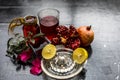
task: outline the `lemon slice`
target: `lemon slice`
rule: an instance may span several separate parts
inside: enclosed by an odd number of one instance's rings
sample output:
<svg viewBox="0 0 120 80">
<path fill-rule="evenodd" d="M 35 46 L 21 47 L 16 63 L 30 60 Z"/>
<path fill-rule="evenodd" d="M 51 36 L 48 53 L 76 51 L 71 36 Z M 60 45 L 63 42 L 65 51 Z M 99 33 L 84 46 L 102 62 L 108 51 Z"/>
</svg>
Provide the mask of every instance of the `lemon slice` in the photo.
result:
<svg viewBox="0 0 120 80">
<path fill-rule="evenodd" d="M 72 54 L 73 59 L 76 63 L 81 64 L 85 62 L 87 60 L 88 56 L 88 52 L 83 48 L 78 48 L 73 51 L 73 56 Z"/>
<path fill-rule="evenodd" d="M 52 44 L 48 44 L 43 48 L 42 53 L 43 58 L 48 59 L 50 59 L 54 57 L 56 53 L 56 47 Z"/>
</svg>

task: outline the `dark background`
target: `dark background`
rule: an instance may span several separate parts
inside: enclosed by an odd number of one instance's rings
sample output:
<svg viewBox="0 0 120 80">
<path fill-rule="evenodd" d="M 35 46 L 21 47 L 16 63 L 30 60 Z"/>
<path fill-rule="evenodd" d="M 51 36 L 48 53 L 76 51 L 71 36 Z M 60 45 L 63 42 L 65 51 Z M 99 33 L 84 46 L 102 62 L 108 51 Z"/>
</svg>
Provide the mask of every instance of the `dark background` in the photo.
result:
<svg viewBox="0 0 120 80">
<path fill-rule="evenodd" d="M 33 15 L 37 16 L 37 12 L 42 9 L 47 8 L 54 8 L 59 10 L 60 12 L 60 24 L 73 24 L 77 27 L 81 26 L 82 25 L 93 25 L 92 29 L 94 30 L 95 34 L 95 38 L 92 44 L 91 45 L 91 55 L 86 66 L 87 71 L 83 80 L 120 80 L 120 0 L 0 0 L 0 80 L 43 80 L 41 76 L 35 76 L 30 74 L 29 71 L 30 68 L 28 67 L 27 66 L 25 70 L 21 69 L 20 71 L 16 71 L 16 66 L 11 62 L 9 58 L 5 56 L 6 52 L 7 44 L 7 40 L 9 39 L 8 32 L 8 25 L 11 20 L 12 19 L 16 17 L 23 17 L 27 15 Z"/>
</svg>

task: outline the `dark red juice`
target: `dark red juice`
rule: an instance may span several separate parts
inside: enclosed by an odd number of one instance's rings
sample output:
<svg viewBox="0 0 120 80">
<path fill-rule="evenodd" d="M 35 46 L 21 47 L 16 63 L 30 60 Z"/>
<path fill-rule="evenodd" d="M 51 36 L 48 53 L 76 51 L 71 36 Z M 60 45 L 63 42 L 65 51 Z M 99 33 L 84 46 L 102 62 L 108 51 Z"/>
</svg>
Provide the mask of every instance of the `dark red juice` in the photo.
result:
<svg viewBox="0 0 120 80">
<path fill-rule="evenodd" d="M 32 33 L 31 38 L 33 34 L 34 35 L 38 33 L 40 33 L 39 28 L 37 25 L 24 25 L 23 28 L 23 32 L 25 37 L 29 37 L 27 36 L 31 33 L 30 32 Z"/>
<path fill-rule="evenodd" d="M 40 33 L 40 30 L 38 25 L 24 25 L 23 27 L 23 31 L 24 37 L 28 37 L 28 36 L 32 37 L 36 34 Z M 38 37 L 34 39 L 35 41 L 35 43 L 30 42 L 31 45 L 36 48 L 40 46 L 40 45 L 43 41 L 44 40 L 40 38 L 42 37 Z"/>
<path fill-rule="evenodd" d="M 41 32 L 45 34 L 48 38 L 55 35 L 56 33 L 56 28 L 59 24 L 59 21 L 56 17 L 52 16 L 45 16 L 47 17 L 43 17 L 40 21 L 40 24 Z"/>
</svg>

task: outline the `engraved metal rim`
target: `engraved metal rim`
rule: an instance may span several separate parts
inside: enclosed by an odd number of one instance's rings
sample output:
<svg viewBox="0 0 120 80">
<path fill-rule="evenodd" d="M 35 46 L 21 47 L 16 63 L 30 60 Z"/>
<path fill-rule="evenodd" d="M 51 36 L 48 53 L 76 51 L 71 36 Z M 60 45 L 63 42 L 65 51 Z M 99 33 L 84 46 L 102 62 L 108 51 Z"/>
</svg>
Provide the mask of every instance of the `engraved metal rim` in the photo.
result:
<svg viewBox="0 0 120 80">
<path fill-rule="evenodd" d="M 85 63 L 82 64 L 77 71 L 73 74 L 72 74 L 65 76 L 61 76 L 55 75 L 51 73 L 48 71 L 47 70 L 44 66 L 43 61 L 42 59 L 41 61 L 41 67 L 44 73 L 50 77 L 57 79 L 68 79 L 74 77 L 80 73 L 84 67 L 87 62 L 87 61 L 86 59 Z"/>
</svg>

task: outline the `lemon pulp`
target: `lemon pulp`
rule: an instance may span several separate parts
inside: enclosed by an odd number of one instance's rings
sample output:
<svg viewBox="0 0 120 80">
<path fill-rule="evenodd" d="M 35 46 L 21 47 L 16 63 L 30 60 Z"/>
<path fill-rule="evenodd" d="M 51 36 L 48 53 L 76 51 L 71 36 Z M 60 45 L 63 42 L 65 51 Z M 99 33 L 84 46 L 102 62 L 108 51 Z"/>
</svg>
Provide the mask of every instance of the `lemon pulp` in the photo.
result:
<svg viewBox="0 0 120 80">
<path fill-rule="evenodd" d="M 87 60 L 88 56 L 88 52 L 83 48 L 78 48 L 73 51 L 73 56 L 72 54 L 73 59 L 76 63 L 81 64 L 85 62 Z"/>
<path fill-rule="evenodd" d="M 56 47 L 52 44 L 48 44 L 43 48 L 42 53 L 42 57 L 45 59 L 50 59 L 54 57 L 56 53 Z"/>
</svg>

